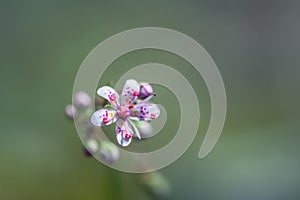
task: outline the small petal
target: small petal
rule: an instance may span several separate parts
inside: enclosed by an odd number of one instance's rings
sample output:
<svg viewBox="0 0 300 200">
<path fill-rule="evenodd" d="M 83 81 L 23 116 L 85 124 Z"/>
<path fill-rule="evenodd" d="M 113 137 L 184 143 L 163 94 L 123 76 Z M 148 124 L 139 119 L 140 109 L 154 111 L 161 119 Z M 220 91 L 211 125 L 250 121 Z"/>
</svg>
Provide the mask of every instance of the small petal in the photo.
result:
<svg viewBox="0 0 300 200">
<path fill-rule="evenodd" d="M 114 108 L 118 108 L 117 107 L 119 104 L 119 100 L 120 98 L 118 93 L 112 88 L 108 86 L 104 86 L 102 87 L 97 90 L 97 94 L 102 97 L 108 100 Z"/>
<path fill-rule="evenodd" d="M 131 127 L 134 131 L 134 136 L 139 137 L 137 138 L 141 139 L 141 135 L 135 124 L 129 119 L 127 119 L 127 120 Z"/>
<path fill-rule="evenodd" d="M 118 143 L 122 146 L 128 146 L 131 142 L 133 133 L 132 129 L 131 129 L 126 121 L 120 118 L 119 119 L 116 124 L 116 129 L 117 139 Z"/>
<path fill-rule="evenodd" d="M 131 80 L 127 80 L 123 88 L 121 97 L 121 101 L 122 105 L 125 105 L 133 103 L 135 99 L 139 96 L 140 87 L 137 81 L 130 79 Z"/>
<path fill-rule="evenodd" d="M 160 110 L 158 106 L 155 104 L 146 103 L 144 104 L 138 104 L 133 108 L 130 109 L 130 118 L 136 120 L 140 120 L 147 121 L 158 118 L 160 114 Z"/>
<path fill-rule="evenodd" d="M 96 126 L 100 126 L 109 125 L 113 123 L 117 120 L 116 111 L 112 109 L 101 109 L 93 113 L 93 115 L 91 117 L 91 122 Z"/>
</svg>

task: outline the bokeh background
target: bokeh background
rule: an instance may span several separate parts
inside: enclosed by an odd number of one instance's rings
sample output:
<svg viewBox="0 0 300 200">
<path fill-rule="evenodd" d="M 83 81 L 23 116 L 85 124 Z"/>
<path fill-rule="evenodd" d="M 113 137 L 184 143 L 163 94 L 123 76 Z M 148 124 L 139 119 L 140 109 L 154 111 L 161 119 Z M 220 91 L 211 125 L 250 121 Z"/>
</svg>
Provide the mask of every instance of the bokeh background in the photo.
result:
<svg viewBox="0 0 300 200">
<path fill-rule="evenodd" d="M 92 158 L 85 158 L 82 153 L 82 145 L 72 122 L 66 119 L 64 112 L 65 105 L 71 102 L 73 82 L 77 71 L 84 58 L 98 43 L 115 34 L 135 27 L 155 26 L 173 29 L 184 33 L 195 39 L 206 48 L 218 66 L 223 77 L 227 92 L 228 102 L 227 119 L 222 136 L 213 151 L 204 160 L 199 160 L 197 156 L 209 119 L 209 99 L 205 85 L 200 76 L 194 75 L 187 64 L 175 56 L 163 52 L 147 50 L 133 53 L 117 60 L 104 78 L 108 80 L 116 80 L 119 71 L 140 64 L 154 61 L 170 65 L 181 70 L 198 91 L 201 102 L 202 120 L 199 135 L 186 153 L 175 163 L 160 171 L 170 181 L 171 189 L 169 199 L 206 199 L 210 200 L 229 199 L 300 199 L 300 173 L 299 96 L 300 84 L 299 35 L 300 1 L 281 0 L 175 1 L 142 0 L 128 1 L 33 1 L 2 1 L 0 3 L 0 86 L 1 90 L 0 111 L 0 200 L 29 199 L 153 199 L 134 180 L 137 175 L 123 173 L 110 169 Z M 166 128 L 165 133 L 172 134 Z M 162 101 L 168 101 L 162 97 Z"/>
</svg>

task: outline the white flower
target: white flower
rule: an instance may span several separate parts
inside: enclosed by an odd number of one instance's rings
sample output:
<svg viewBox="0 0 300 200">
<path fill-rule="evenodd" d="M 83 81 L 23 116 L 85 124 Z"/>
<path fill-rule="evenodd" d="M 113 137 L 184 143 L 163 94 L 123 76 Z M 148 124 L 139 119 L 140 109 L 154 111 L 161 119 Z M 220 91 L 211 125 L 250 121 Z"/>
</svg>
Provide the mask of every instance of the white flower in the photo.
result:
<svg viewBox="0 0 300 200">
<path fill-rule="evenodd" d="M 98 89 L 97 94 L 102 97 L 106 99 L 110 102 L 112 108 L 107 108 L 101 109 L 93 113 L 91 117 L 91 122 L 96 126 L 100 126 L 109 125 L 116 122 L 116 133 L 118 143 L 123 146 L 128 146 L 131 142 L 132 136 L 136 136 L 141 139 L 140 133 L 136 127 L 131 120 L 136 120 L 149 121 L 158 117 L 160 113 L 159 107 L 155 104 L 147 103 L 154 95 L 151 95 L 142 101 L 136 104 L 133 104 L 139 95 L 140 87 L 137 81 L 131 79 L 126 81 L 121 94 L 121 99 L 118 93 L 112 88 L 108 86 L 104 86 Z"/>
</svg>

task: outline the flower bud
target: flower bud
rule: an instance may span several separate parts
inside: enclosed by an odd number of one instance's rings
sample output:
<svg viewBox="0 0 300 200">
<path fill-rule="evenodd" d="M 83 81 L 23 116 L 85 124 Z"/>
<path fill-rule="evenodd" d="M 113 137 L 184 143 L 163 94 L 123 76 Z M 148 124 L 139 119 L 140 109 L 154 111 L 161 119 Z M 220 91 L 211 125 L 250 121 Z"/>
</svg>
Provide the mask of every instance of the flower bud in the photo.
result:
<svg viewBox="0 0 300 200">
<path fill-rule="evenodd" d="M 84 146 L 83 150 L 83 154 L 87 157 L 91 157 L 92 155 Z"/>
<path fill-rule="evenodd" d="M 84 149 L 84 154 L 89 157 L 97 153 L 99 148 L 98 147 L 98 142 L 96 140 L 92 139 L 91 139 L 89 140 L 88 140 Z"/>
<path fill-rule="evenodd" d="M 117 147 L 112 143 L 110 142 L 105 141 L 101 142 L 100 152 L 104 161 L 109 164 L 110 164 L 118 160 L 119 158 L 119 151 Z"/>
<path fill-rule="evenodd" d="M 151 85 L 148 83 L 142 82 L 141 81 L 140 86 L 139 98 L 144 99 L 150 95 L 153 94 L 153 89 Z"/>
<path fill-rule="evenodd" d="M 68 118 L 73 119 L 75 116 L 76 118 L 77 113 L 77 109 L 72 105 L 67 105 L 65 108 L 65 113 Z"/>
<path fill-rule="evenodd" d="M 91 105 L 92 101 L 91 102 L 91 97 L 85 92 L 81 91 L 76 93 L 73 99 L 74 105 L 78 107 L 79 108 L 85 108 Z"/>
</svg>

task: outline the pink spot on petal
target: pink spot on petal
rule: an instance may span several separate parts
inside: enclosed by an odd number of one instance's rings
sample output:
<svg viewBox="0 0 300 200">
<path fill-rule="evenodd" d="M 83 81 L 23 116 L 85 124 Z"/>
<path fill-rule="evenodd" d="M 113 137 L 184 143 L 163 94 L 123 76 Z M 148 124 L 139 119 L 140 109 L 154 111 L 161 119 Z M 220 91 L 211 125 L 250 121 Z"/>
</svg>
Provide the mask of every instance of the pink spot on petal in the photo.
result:
<svg viewBox="0 0 300 200">
<path fill-rule="evenodd" d="M 109 122 L 108 118 L 104 117 L 106 118 L 103 118 L 103 123 L 105 123 L 105 124 Z"/>
<path fill-rule="evenodd" d="M 116 98 L 115 94 L 113 94 L 110 96 L 109 97 L 111 101 L 115 101 L 116 99 Z"/>
<path fill-rule="evenodd" d="M 129 140 L 132 136 L 131 135 L 126 133 L 125 135 L 125 139 Z"/>
<path fill-rule="evenodd" d="M 139 96 L 139 92 L 138 91 L 134 91 L 133 94 L 133 96 Z"/>
</svg>

